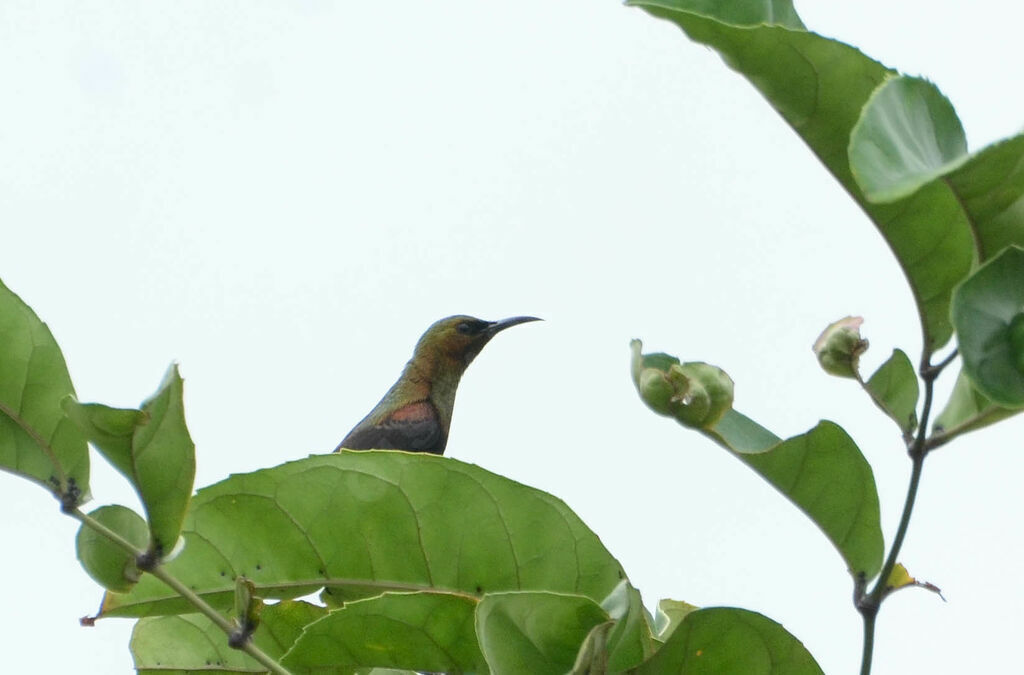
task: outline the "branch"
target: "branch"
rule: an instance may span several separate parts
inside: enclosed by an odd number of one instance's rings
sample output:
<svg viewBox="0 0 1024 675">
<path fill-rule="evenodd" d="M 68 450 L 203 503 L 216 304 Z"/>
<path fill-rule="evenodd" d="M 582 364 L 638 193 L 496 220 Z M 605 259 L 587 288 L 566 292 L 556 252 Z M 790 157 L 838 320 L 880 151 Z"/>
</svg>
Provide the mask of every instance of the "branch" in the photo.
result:
<svg viewBox="0 0 1024 675">
<path fill-rule="evenodd" d="M 227 634 L 230 642 L 236 632 L 236 626 L 185 585 L 159 565 L 155 565 L 151 568 L 146 570 L 188 601 Z M 77 508 L 68 512 L 71 516 L 101 534 L 121 548 L 138 558 L 145 556 L 146 552 L 136 547 L 117 533 Z M 238 647 L 274 674 L 281 675 L 290 675 L 288 671 L 257 647 L 250 641 L 246 641 Z"/>
<path fill-rule="evenodd" d="M 928 443 L 927 432 L 934 396 L 934 382 L 944 368 L 952 362 L 957 355 L 956 349 L 939 363 L 933 365 L 930 361 L 931 353 L 924 354 L 918 371 L 924 385 L 924 398 L 920 422 L 916 435 L 908 445 L 908 453 L 912 461 L 912 469 L 902 514 L 892 546 L 874 586 L 867 594 L 860 597 L 855 603 L 864 620 L 864 636 L 861 675 L 869 675 L 871 668 L 875 622 L 879 608 L 889 589 L 887 584 L 898 559 L 909 525 L 922 473 L 924 460 L 930 448 Z"/>
</svg>

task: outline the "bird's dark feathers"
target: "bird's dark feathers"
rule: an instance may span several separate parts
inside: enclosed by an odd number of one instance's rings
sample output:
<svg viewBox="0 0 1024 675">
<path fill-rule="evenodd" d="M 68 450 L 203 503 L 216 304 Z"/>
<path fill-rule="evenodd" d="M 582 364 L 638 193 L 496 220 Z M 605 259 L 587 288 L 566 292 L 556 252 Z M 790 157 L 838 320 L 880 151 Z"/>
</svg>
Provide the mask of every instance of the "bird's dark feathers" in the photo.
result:
<svg viewBox="0 0 1024 675">
<path fill-rule="evenodd" d="M 345 448 L 355 450 L 382 449 L 395 449 L 416 452 L 426 452 L 436 454 L 443 454 L 447 439 L 436 408 L 428 401 L 422 401 L 398 410 L 387 418 L 375 424 L 369 423 L 365 420 L 356 427 L 339 445 L 336 451 Z"/>
<path fill-rule="evenodd" d="M 478 335 L 482 333 L 492 326 L 494 322 L 480 320 L 467 317 L 467 319 L 457 324 L 456 328 L 457 332 L 468 335 Z"/>
</svg>

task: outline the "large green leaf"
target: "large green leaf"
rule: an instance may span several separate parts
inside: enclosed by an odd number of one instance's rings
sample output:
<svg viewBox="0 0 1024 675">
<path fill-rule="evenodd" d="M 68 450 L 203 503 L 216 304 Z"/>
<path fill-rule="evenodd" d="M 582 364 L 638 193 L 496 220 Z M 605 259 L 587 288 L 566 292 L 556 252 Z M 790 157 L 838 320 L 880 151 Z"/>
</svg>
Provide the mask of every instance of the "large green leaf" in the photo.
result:
<svg viewBox="0 0 1024 675">
<path fill-rule="evenodd" d="M 932 83 L 917 78 L 893 77 L 877 88 L 865 106 L 861 116 L 851 133 L 849 153 L 851 169 L 865 196 L 873 202 L 891 202 L 907 197 L 928 183 L 962 164 L 967 158 L 967 143 L 963 129 L 952 105 Z"/>
<path fill-rule="evenodd" d="M 755 470 L 810 517 L 835 545 L 846 562 L 850 573 L 858 578 L 873 578 L 881 568 L 884 544 L 880 524 L 879 501 L 871 467 L 849 435 L 836 424 L 824 421 L 807 433 L 784 441 L 768 430 L 731 408 L 731 396 L 729 405 L 713 424 L 697 426 L 697 430 L 713 439 Z M 643 356 L 641 342 L 634 339 L 631 343 L 632 357 L 632 375 L 642 400 L 655 411 L 691 428 L 686 399 L 689 391 L 678 377 L 678 360 L 665 354 Z M 720 378 L 732 383 L 728 375 L 715 368 Z"/>
<path fill-rule="evenodd" d="M 165 674 L 169 671 L 215 673 L 265 673 L 266 669 L 242 651 L 229 647 L 227 634 L 200 613 L 176 616 L 150 617 L 139 620 L 133 630 L 130 645 L 136 670 L 140 673 Z M 279 660 L 298 638 L 305 626 L 315 621 L 326 613 L 326 609 L 300 601 L 285 601 L 263 608 L 260 626 L 253 636 L 253 643 L 272 659 Z"/>
<path fill-rule="evenodd" d="M 59 497 L 69 496 L 69 507 L 86 500 L 89 488 L 89 462 L 87 445 L 75 426 L 68 421 L 60 407 L 60 401 L 74 391 L 62 353 L 48 328 L 20 298 L 0 282 L 0 468 L 37 482 Z"/>
<path fill-rule="evenodd" d="M 994 403 L 1007 408 L 1024 408 L 1024 249 L 1012 245 L 980 268 L 956 290 L 952 307 L 952 318 L 956 327 L 963 370 L 978 390 Z"/>
<path fill-rule="evenodd" d="M 709 434 L 761 475 L 795 504 L 817 524 L 845 559 L 851 575 L 871 579 L 880 571 L 884 549 L 884 543 L 880 525 L 879 501 L 871 467 L 849 435 L 840 426 L 824 420 L 807 433 L 782 441 L 769 442 L 770 432 L 734 410 L 730 410 Z"/>
<path fill-rule="evenodd" d="M 451 590 L 477 595 L 504 590 L 540 589 L 579 594 L 601 601 L 624 576 L 620 566 L 598 539 L 558 498 L 451 458 L 393 451 L 350 451 L 306 459 L 231 478 L 197 492 L 185 520 L 183 552 L 165 568 L 216 606 L 230 606 L 236 576 L 243 575 L 255 583 L 258 595 L 267 598 L 297 597 L 325 586 L 343 598 L 367 597 L 384 591 Z M 100 615 L 139 616 L 190 611 L 187 605 L 159 581 L 146 575 L 129 594 L 108 593 Z"/>
<path fill-rule="evenodd" d="M 931 143 L 941 150 L 937 160 L 915 171 L 909 166 L 891 174 L 903 188 L 876 180 L 872 187 L 888 200 L 897 192 L 904 197 L 885 203 L 870 201 L 854 178 L 849 153 L 851 133 L 874 92 L 896 73 L 850 46 L 800 29 L 798 18 L 784 25 L 754 25 L 752 21 L 737 21 L 737 17 L 755 16 L 766 5 L 760 0 L 740 0 L 715 3 L 697 0 L 628 0 L 632 4 L 678 25 L 691 39 L 716 49 L 729 66 L 743 74 L 785 119 L 872 220 L 890 246 L 909 281 L 920 314 L 926 350 L 933 351 L 948 341 L 952 334 L 949 309 L 953 289 L 970 271 L 973 261 L 998 253 L 998 248 L 1011 243 L 1024 244 L 1024 136 L 990 146 L 969 158 L 954 159 L 956 143 L 947 136 L 950 125 L 955 125 L 944 107 L 915 104 L 914 109 L 928 113 L 916 122 L 891 128 L 894 132 L 908 126 L 912 137 L 919 137 L 931 127 L 941 130 L 940 137 Z M 909 194 L 911 174 L 921 186 Z M 893 147 L 902 147 L 898 138 L 883 141 Z M 863 137 L 881 143 L 879 133 Z M 773 23 L 770 13 L 763 14 L 765 24 Z M 886 97 L 877 97 L 873 102 L 887 105 Z M 886 126 L 872 125 L 873 131 L 886 131 Z"/>
<path fill-rule="evenodd" d="M 194 446 L 185 422 L 183 402 L 183 381 L 175 365 L 171 365 L 156 393 L 141 405 L 141 410 L 112 408 L 99 404 L 80 404 L 71 396 L 63 401 L 64 410 L 104 457 L 132 482 L 140 497 L 147 514 L 151 535 L 150 550 L 159 556 L 170 553 L 178 539 L 192 490 L 195 471 Z"/>
<path fill-rule="evenodd" d="M 464 594 L 429 592 L 395 594 L 391 593 L 348 603 L 308 626 L 282 661 L 282 665 L 292 672 L 344 672 L 360 667 L 384 667 L 435 672 L 487 672 L 487 667 L 477 643 L 474 621 L 478 598 Z"/>
<path fill-rule="evenodd" d="M 688 675 L 821 675 L 822 671 L 805 647 L 779 624 L 758 613 L 734 608 L 707 608 L 688 613 L 659 651 L 636 671 L 640 675 L 663 675 L 671 673 L 684 673 Z"/>
<path fill-rule="evenodd" d="M 480 647 L 492 671 L 497 674 L 512 673 L 524 673 L 562 675 L 573 668 L 580 646 L 593 628 L 608 621 L 609 617 L 594 600 L 583 596 L 536 591 L 488 594 L 481 600 L 476 612 L 476 629 Z"/>
</svg>

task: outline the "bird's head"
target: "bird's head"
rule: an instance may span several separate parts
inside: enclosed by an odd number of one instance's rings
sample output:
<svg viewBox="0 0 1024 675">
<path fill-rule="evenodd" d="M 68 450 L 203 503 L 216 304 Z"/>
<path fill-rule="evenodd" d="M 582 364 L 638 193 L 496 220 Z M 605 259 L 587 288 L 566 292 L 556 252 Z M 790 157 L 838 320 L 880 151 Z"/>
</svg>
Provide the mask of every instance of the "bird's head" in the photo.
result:
<svg viewBox="0 0 1024 675">
<path fill-rule="evenodd" d="M 486 344 L 498 333 L 512 326 L 527 322 L 541 320 L 535 317 L 525 316 L 514 317 L 498 321 L 487 321 L 464 315 L 456 315 L 439 320 L 429 327 L 420 339 L 416 347 L 414 359 L 418 356 L 430 354 L 435 358 L 440 358 L 464 369 L 479 353 Z"/>
</svg>

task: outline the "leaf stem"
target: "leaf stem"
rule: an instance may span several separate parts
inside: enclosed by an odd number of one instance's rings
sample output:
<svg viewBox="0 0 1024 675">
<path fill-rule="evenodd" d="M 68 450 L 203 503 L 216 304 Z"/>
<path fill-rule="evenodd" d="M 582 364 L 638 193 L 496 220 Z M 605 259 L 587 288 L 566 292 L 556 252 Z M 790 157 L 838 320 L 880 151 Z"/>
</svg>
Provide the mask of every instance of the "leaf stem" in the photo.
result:
<svg viewBox="0 0 1024 675">
<path fill-rule="evenodd" d="M 237 627 L 199 596 L 161 566 L 158 565 L 147 571 L 180 595 L 227 634 L 229 638 L 236 632 Z M 137 557 L 147 554 L 144 550 L 137 548 L 119 534 L 77 508 L 69 512 L 71 516 L 99 533 L 126 551 Z M 239 648 L 273 673 L 280 675 L 290 675 L 288 671 L 248 640 Z"/>
<path fill-rule="evenodd" d="M 934 396 L 934 382 L 944 368 L 950 364 L 957 354 L 956 350 L 934 366 L 930 361 L 931 353 L 925 353 L 918 371 L 924 385 L 924 397 L 919 427 L 915 436 L 907 443 L 909 455 L 912 461 L 912 468 L 902 513 L 890 552 L 872 589 L 858 598 L 856 605 L 863 618 L 864 630 L 861 675 L 869 675 L 871 670 L 875 624 L 881 603 L 889 592 L 888 581 L 897 562 L 909 525 L 923 469 L 924 460 L 930 448 L 927 443 L 927 432 Z"/>
</svg>

